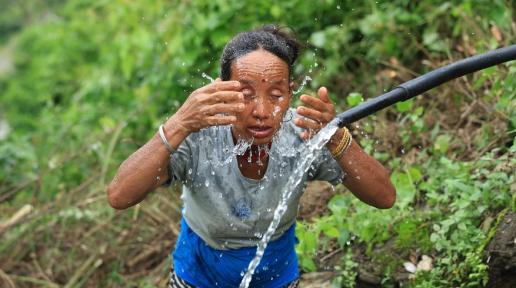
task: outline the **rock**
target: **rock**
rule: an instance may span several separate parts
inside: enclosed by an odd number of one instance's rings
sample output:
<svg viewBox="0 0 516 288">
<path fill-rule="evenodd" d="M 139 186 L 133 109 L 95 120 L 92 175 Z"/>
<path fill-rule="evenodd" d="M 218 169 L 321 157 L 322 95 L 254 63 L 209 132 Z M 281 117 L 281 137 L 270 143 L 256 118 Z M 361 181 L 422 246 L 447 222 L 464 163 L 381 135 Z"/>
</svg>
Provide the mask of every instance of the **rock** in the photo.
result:
<svg viewBox="0 0 516 288">
<path fill-rule="evenodd" d="M 505 288 L 516 287 L 516 213 L 512 212 L 509 212 L 500 223 L 498 227 L 495 235 L 485 250 L 486 261 L 489 266 L 489 280 L 487 287 Z"/>
<path fill-rule="evenodd" d="M 433 260 L 432 258 L 426 255 L 422 255 L 422 258 L 418 263 L 416 268 L 417 270 L 428 271 L 432 270 L 433 266 L 432 264 Z"/>
<path fill-rule="evenodd" d="M 305 273 L 301 275 L 300 284 L 299 282 L 299 287 L 310 288 L 331 288 L 332 286 L 331 282 L 335 275 L 333 272 L 313 272 L 309 273 Z"/>
<path fill-rule="evenodd" d="M 313 181 L 308 184 L 300 200 L 298 215 L 298 220 L 310 221 L 315 218 L 324 215 L 328 210 L 327 205 L 330 200 L 336 193 L 336 192 L 329 183 L 321 181 Z"/>
<path fill-rule="evenodd" d="M 406 271 L 410 272 L 411 273 L 415 273 L 417 268 L 416 267 L 413 263 L 409 262 L 405 262 L 404 264 L 403 262 L 403 265 Z"/>
</svg>

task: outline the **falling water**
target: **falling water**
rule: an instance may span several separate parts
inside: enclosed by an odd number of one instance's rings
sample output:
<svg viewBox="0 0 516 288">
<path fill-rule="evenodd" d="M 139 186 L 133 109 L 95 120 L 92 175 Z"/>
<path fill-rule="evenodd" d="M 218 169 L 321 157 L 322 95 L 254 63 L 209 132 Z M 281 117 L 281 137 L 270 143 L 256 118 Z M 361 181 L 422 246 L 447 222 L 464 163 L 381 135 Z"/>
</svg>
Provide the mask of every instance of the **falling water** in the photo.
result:
<svg viewBox="0 0 516 288">
<path fill-rule="evenodd" d="M 210 82 L 214 82 L 215 80 L 210 76 L 204 72 L 202 72 L 201 76 L 206 79 L 210 81 Z"/>
<path fill-rule="evenodd" d="M 301 155 L 305 155 L 305 157 L 298 157 L 296 165 L 297 167 L 290 176 L 284 189 L 276 209 L 275 209 L 273 218 L 267 230 L 263 235 L 257 246 L 256 254 L 252 261 L 251 261 L 245 274 L 238 288 L 247 288 L 252 279 L 255 270 L 259 264 L 270 239 L 276 230 L 284 213 L 287 211 L 287 202 L 295 188 L 299 185 L 303 177 L 303 175 L 309 168 L 312 163 L 318 156 L 321 150 L 338 128 L 338 119 L 335 119 L 324 128 L 313 138 L 300 148 Z"/>
<path fill-rule="evenodd" d="M 312 79 L 311 77 L 307 75 L 303 80 L 299 88 L 292 93 L 295 95 L 301 92 L 304 88 L 308 81 L 311 81 Z"/>
</svg>

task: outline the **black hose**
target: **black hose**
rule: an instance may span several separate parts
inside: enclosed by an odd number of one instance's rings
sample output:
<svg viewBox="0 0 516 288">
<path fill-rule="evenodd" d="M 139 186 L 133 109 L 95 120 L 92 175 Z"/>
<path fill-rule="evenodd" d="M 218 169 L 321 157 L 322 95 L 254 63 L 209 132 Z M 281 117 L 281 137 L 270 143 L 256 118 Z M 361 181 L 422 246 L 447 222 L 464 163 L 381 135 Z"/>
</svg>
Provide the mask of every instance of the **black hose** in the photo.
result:
<svg viewBox="0 0 516 288">
<path fill-rule="evenodd" d="M 371 99 L 338 115 L 339 121 L 339 128 L 358 120 L 396 103 L 410 99 L 446 82 L 473 72 L 516 59 L 516 45 L 512 45 L 507 47 L 498 49 L 464 59 L 437 69 L 404 83 L 390 91 L 377 97 Z"/>
</svg>

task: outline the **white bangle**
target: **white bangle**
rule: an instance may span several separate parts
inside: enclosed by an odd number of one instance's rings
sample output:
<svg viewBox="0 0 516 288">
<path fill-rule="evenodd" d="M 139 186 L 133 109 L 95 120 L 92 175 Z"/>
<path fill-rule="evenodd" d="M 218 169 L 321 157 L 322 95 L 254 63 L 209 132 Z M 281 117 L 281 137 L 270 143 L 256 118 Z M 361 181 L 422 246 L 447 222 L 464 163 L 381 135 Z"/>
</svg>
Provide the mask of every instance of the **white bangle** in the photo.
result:
<svg viewBox="0 0 516 288">
<path fill-rule="evenodd" d="M 176 152 L 176 148 L 175 150 L 168 142 L 165 135 L 164 130 L 164 126 L 162 123 L 159 127 L 159 134 L 162 141 L 165 146 L 170 153 L 172 154 Z"/>
</svg>

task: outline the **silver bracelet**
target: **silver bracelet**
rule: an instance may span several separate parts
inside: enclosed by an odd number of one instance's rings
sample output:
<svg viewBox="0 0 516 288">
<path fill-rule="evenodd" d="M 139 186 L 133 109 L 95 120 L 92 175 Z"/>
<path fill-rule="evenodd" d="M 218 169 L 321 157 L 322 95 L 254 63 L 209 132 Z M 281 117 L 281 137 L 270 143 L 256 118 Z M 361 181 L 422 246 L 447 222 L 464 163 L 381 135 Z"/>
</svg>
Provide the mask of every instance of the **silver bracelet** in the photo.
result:
<svg viewBox="0 0 516 288">
<path fill-rule="evenodd" d="M 168 142 L 165 135 L 164 130 L 164 126 L 162 123 L 159 127 L 159 134 L 162 141 L 165 146 L 170 153 L 172 154 L 176 152 L 176 148 L 175 150 Z"/>
</svg>

